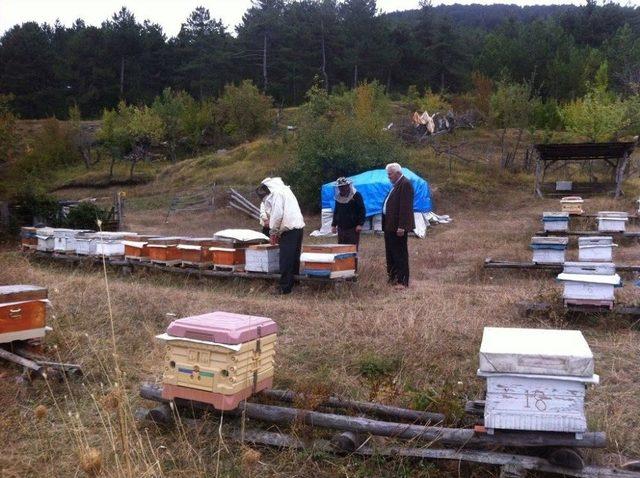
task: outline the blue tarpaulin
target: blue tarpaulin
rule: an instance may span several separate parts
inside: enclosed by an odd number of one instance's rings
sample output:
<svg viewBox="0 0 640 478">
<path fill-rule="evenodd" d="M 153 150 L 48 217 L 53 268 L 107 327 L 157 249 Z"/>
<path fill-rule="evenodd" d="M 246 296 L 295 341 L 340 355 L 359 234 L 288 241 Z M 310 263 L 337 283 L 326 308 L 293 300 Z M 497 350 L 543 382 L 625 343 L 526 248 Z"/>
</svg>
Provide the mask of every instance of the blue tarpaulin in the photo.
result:
<svg viewBox="0 0 640 478">
<path fill-rule="evenodd" d="M 353 182 L 355 187 L 363 196 L 367 217 L 381 214 L 384 201 L 392 186 L 384 169 L 378 169 L 369 171 L 350 177 Z M 406 168 L 401 169 L 405 177 L 411 181 L 414 189 L 414 212 L 432 212 L 431 196 L 428 182 Z M 333 210 L 335 207 L 334 193 L 335 189 L 335 182 L 331 182 L 323 185 L 321 189 L 321 208 L 326 209 L 330 208 Z"/>
</svg>

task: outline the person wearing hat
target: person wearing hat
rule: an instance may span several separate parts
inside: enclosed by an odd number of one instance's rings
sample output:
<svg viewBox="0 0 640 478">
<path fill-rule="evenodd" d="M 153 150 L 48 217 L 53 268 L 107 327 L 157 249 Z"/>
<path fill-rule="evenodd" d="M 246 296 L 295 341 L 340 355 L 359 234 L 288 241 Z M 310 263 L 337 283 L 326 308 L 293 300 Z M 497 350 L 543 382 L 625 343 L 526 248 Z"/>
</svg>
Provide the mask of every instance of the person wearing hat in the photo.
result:
<svg viewBox="0 0 640 478">
<path fill-rule="evenodd" d="M 332 232 L 338 234 L 338 243 L 343 244 L 354 244 L 359 247 L 360 232 L 365 221 L 366 211 L 362 195 L 354 188 L 352 180 L 344 177 L 341 177 L 336 180 L 335 193 L 335 208 L 332 223 Z"/>
</svg>

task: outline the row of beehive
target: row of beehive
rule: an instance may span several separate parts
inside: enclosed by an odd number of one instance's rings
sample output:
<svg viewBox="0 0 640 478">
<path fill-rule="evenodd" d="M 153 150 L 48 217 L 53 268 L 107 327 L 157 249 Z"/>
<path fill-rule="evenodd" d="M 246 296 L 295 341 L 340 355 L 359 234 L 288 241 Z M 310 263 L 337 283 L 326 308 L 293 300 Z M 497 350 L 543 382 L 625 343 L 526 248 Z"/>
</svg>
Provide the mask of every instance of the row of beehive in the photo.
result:
<svg viewBox="0 0 640 478">
<path fill-rule="evenodd" d="M 599 232 L 625 232 L 627 223 L 629 219 L 629 214 L 625 212 L 609 211 L 600 211 L 597 216 Z M 542 220 L 545 232 L 565 232 L 569 231 L 569 226 L 570 212 L 564 211 L 560 212 L 543 212 Z"/>
<path fill-rule="evenodd" d="M 244 270 L 250 272 L 279 273 L 279 249 L 277 245 L 264 244 L 268 241 L 267 237 L 253 231 L 241 231 L 240 237 L 235 237 L 226 230 L 218 232 L 212 237 L 199 238 L 178 236 L 172 237 L 165 237 L 154 235 L 145 235 L 129 232 L 95 232 L 80 230 L 45 228 L 26 228 L 22 229 L 22 243 L 24 248 L 49 252 L 74 253 L 79 255 L 114 256 L 123 256 L 131 260 L 148 261 L 167 265 L 210 266 L 232 270 Z M 302 273 L 308 276 L 334 278 L 355 276 L 357 254 L 355 245 L 321 244 L 304 246 L 301 254 Z"/>
<path fill-rule="evenodd" d="M 568 237 L 562 237 L 532 236 L 530 247 L 533 251 L 532 262 L 539 264 L 563 264 L 565 261 L 565 257 L 568 244 Z M 611 262 L 613 257 L 613 248 L 617 246 L 613 242 L 613 238 L 609 236 L 594 236 L 590 237 L 582 237 L 578 238 L 578 261 L 585 262 Z"/>
</svg>

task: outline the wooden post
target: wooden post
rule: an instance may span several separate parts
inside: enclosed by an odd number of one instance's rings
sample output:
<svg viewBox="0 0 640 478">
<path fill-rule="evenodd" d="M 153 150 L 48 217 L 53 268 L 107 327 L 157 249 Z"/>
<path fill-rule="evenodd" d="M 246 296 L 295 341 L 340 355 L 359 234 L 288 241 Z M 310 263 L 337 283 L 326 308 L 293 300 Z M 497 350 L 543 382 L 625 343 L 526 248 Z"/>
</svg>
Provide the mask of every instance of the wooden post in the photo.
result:
<svg viewBox="0 0 640 478">
<path fill-rule="evenodd" d="M 2 201 L 0 201 L 0 226 L 4 227 L 8 227 L 9 225 L 10 220 L 9 215 L 9 206 L 8 202 Z"/>
<path fill-rule="evenodd" d="M 628 162 L 629 157 L 628 153 L 624 153 L 626 154 L 618 161 L 617 167 L 615 173 L 615 182 L 616 186 L 615 193 L 615 198 L 618 199 L 622 192 L 622 183 L 624 179 L 625 172 Z"/>
<path fill-rule="evenodd" d="M 539 198 L 544 198 L 541 190 L 544 173 L 544 163 L 541 159 L 539 154 L 536 159 L 535 183 L 535 194 L 537 194 Z"/>
</svg>

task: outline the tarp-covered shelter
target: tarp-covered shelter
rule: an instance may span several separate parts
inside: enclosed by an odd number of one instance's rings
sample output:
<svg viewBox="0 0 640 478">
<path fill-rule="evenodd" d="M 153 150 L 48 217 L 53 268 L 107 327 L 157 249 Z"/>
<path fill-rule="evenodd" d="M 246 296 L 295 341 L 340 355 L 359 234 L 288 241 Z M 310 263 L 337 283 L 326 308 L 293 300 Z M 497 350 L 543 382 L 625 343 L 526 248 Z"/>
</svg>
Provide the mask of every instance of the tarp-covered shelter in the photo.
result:
<svg viewBox="0 0 640 478">
<path fill-rule="evenodd" d="M 549 194 L 582 194 L 596 192 L 612 192 L 617 199 L 621 193 L 621 188 L 629 158 L 635 147 L 636 142 L 607 142 L 605 143 L 570 143 L 538 144 L 533 146 L 538 154 L 535 179 L 535 191 L 541 198 L 545 192 Z M 592 180 L 588 182 L 559 181 L 555 183 L 544 183 L 545 175 L 557 169 L 565 168 L 569 162 L 578 163 L 582 165 L 591 164 L 592 161 L 601 161 L 610 168 L 612 178 L 607 182 Z"/>
<path fill-rule="evenodd" d="M 384 201 L 392 186 L 384 169 L 377 169 L 364 172 L 350 177 L 356 190 L 362 194 L 368 220 L 365 226 L 365 230 L 381 231 L 381 217 Z M 422 237 L 426 231 L 428 220 L 427 216 L 432 210 L 432 203 L 431 194 L 428 182 L 407 168 L 402 169 L 405 177 L 411 181 L 414 189 L 414 211 L 416 222 L 416 234 Z M 321 189 L 322 224 L 321 233 L 330 232 L 332 215 L 335 207 L 335 181 L 323 185 Z"/>
</svg>

